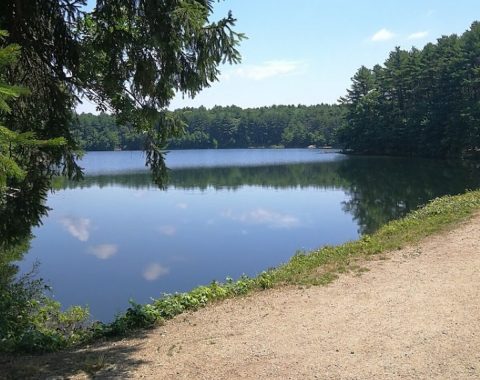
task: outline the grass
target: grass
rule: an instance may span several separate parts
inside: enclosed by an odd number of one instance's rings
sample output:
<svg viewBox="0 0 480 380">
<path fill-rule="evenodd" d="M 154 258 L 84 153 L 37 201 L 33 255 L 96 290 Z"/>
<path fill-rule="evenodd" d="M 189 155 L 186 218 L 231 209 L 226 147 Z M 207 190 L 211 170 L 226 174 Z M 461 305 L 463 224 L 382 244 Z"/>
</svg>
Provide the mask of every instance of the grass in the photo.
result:
<svg viewBox="0 0 480 380">
<path fill-rule="evenodd" d="M 56 340 L 54 346 L 36 346 L 36 350 L 54 350 L 90 342 L 107 337 L 120 336 L 139 328 L 148 328 L 162 323 L 188 310 L 196 310 L 213 302 L 228 298 L 245 295 L 253 291 L 285 285 L 326 285 L 335 280 L 341 273 L 352 272 L 357 276 L 369 270 L 359 265 L 362 261 L 374 258 L 381 260 L 387 260 L 386 252 L 393 251 L 418 242 L 427 236 L 452 228 L 469 217 L 480 208 L 480 190 L 454 196 L 447 196 L 433 200 L 424 207 L 409 214 L 402 219 L 390 222 L 371 235 L 365 235 L 358 240 L 335 246 L 327 246 L 311 252 L 299 252 L 293 256 L 289 262 L 274 269 L 263 272 L 255 278 L 243 276 L 235 281 L 229 277 L 224 283 L 214 282 L 207 286 L 200 286 L 188 292 L 166 295 L 159 299 L 153 300 L 151 304 L 137 304 L 131 301 L 131 307 L 124 313 L 120 315 L 111 323 L 106 324 L 99 322 L 76 331 L 72 336 L 61 336 L 61 344 Z M 175 347 L 171 347 L 173 355 Z"/>
<path fill-rule="evenodd" d="M 428 236 L 452 227 L 465 220 L 480 208 L 480 191 L 472 191 L 461 195 L 453 196 L 446 196 L 435 199 L 422 208 L 412 212 L 405 217 L 391 222 L 385 225 L 372 235 L 364 235 L 361 239 L 336 246 L 326 246 L 320 249 L 307 253 L 299 252 L 286 264 L 270 272 L 272 284 L 300 284 L 323 285 L 327 284 L 336 278 L 338 274 L 351 270 L 358 273 L 365 272 L 364 268 L 358 267 L 358 262 L 376 256 L 380 259 L 386 259 L 383 253 L 400 249 L 410 244 L 416 243 Z"/>
</svg>

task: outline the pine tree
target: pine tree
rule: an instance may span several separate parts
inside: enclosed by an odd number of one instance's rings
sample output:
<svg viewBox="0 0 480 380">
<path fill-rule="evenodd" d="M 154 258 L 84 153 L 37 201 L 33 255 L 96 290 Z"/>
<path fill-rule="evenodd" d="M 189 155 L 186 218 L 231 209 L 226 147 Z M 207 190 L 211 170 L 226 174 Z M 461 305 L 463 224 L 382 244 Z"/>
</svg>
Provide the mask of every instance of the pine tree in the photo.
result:
<svg viewBox="0 0 480 380">
<path fill-rule="evenodd" d="M 15 132 L 0 124 L 0 202 L 5 199 L 5 196 L 15 196 L 11 193 L 6 193 L 7 190 L 12 189 L 7 187 L 10 183 L 23 180 L 26 176 L 26 172 L 24 164 L 28 158 L 33 154 L 37 154 L 41 151 L 43 147 L 58 147 L 65 144 L 65 140 L 61 138 L 45 140 L 40 140 L 36 138 L 35 133 L 31 132 Z M 10 44 L 0 49 L 0 120 L 6 115 L 10 114 L 12 110 L 9 104 L 10 100 L 23 96 L 27 96 L 30 92 L 27 88 L 19 86 L 9 85 L 4 81 L 6 69 L 10 66 L 15 64 L 20 53 L 20 47 L 14 44 Z M 0 30 L 0 39 L 8 38 L 8 32 Z"/>
</svg>

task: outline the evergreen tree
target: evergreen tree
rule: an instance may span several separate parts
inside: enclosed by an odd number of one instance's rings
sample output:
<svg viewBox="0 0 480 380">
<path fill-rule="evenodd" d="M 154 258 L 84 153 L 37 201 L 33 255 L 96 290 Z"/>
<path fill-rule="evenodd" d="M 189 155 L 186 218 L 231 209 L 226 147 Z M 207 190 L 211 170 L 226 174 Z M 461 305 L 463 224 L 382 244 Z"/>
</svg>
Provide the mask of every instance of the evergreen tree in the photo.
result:
<svg viewBox="0 0 480 380">
<path fill-rule="evenodd" d="M 347 109 L 346 124 L 340 134 L 340 139 L 345 148 L 358 153 L 417 155 L 436 157 L 452 157 L 477 155 L 480 149 L 479 85 L 480 81 L 480 24 L 476 22 L 461 36 L 454 35 L 441 37 L 436 44 L 427 44 L 422 50 L 414 49 L 407 51 L 396 48 L 382 66 L 378 65 L 372 70 L 362 67 L 353 78 L 352 85 L 345 98 L 341 99 Z"/>
<path fill-rule="evenodd" d="M 33 159 L 42 155 L 44 148 L 57 148 L 65 145 L 65 140 L 61 137 L 56 139 L 42 140 L 37 139 L 34 132 L 16 132 L 0 124 L 0 206 L 7 196 L 15 196 L 11 193 L 7 193 L 6 190 L 13 191 L 13 185 L 25 179 L 27 169 Z M 10 115 L 12 110 L 9 104 L 11 100 L 23 96 L 29 95 L 28 89 L 20 86 L 10 85 L 5 82 L 6 72 L 6 67 L 15 63 L 20 53 L 20 46 L 11 44 L 0 49 L 0 122 L 4 122 L 6 116 Z M 8 32 L 0 30 L 0 39 L 8 38 Z"/>
</svg>

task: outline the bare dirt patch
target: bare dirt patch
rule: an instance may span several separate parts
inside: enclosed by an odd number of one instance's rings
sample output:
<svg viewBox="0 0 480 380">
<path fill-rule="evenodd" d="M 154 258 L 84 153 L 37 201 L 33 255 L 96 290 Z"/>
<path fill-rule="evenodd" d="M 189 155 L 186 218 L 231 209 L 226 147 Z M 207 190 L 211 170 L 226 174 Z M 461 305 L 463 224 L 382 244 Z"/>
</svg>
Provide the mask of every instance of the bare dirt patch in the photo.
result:
<svg viewBox="0 0 480 380">
<path fill-rule="evenodd" d="M 449 232 L 431 237 L 417 245 L 384 255 L 361 266 L 370 270 L 343 275 L 327 287 L 291 287 L 264 291 L 247 297 L 228 300 L 195 312 L 183 314 L 163 326 L 136 337 L 71 352 L 36 357 L 0 358 L 0 378 L 74 378 L 221 379 L 387 379 L 395 378 L 436 379 L 480 379 L 480 214 L 472 219 Z"/>
</svg>

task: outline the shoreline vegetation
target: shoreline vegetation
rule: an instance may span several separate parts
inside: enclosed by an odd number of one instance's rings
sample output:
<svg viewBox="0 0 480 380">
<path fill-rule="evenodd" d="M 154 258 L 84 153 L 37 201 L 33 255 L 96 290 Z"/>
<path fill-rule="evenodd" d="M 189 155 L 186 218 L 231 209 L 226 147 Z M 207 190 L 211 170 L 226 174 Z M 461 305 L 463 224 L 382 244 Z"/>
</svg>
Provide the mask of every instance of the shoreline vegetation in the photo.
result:
<svg viewBox="0 0 480 380">
<path fill-rule="evenodd" d="M 254 278 L 244 276 L 237 280 L 227 278 L 224 283 L 214 282 L 207 286 L 200 286 L 188 292 L 168 295 L 143 305 L 131 301 L 131 307 L 124 313 L 117 316 L 113 322 L 107 323 L 96 322 L 92 324 L 87 323 L 89 310 L 76 306 L 61 313 L 59 304 L 45 297 L 36 301 L 35 315 L 31 315 L 23 331 L 17 331 L 1 341 L 0 351 L 14 353 L 55 351 L 79 346 L 103 339 L 125 335 L 139 329 L 153 327 L 186 311 L 196 310 L 214 302 L 233 297 L 245 295 L 254 291 L 288 285 L 326 285 L 336 279 L 341 273 L 350 272 L 360 273 L 367 270 L 361 266 L 362 262 L 373 258 L 382 259 L 384 254 L 418 242 L 428 236 L 452 227 L 472 216 L 480 207 L 480 189 L 459 195 L 442 197 L 433 200 L 423 207 L 410 213 L 406 217 L 388 223 L 371 235 L 365 234 L 360 239 L 335 246 L 326 246 L 310 252 L 298 252 L 286 263 L 276 268 L 265 271 Z"/>
<path fill-rule="evenodd" d="M 207 149 L 265 147 L 276 148 L 285 147 L 306 148 L 310 146 L 338 146 L 336 133 L 343 123 L 346 107 L 339 105 L 320 104 L 311 106 L 299 105 L 279 105 L 255 108 L 241 108 L 237 106 L 216 106 L 210 109 L 204 107 L 176 109 L 171 115 L 181 121 L 183 127 L 181 132 L 169 139 L 166 149 L 170 150 L 181 149 Z M 115 116 L 103 113 L 97 115 L 84 113 L 76 115 L 70 129 L 75 140 L 84 151 L 144 150 L 146 136 L 131 126 L 118 123 Z"/>
</svg>

